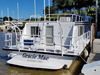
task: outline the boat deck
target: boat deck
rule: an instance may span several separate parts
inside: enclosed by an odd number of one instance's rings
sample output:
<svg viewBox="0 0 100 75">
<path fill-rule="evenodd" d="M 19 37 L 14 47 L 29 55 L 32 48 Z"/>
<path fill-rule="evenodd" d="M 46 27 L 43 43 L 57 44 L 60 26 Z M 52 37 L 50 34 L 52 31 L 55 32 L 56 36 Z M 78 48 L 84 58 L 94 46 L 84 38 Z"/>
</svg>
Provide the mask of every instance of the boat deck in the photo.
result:
<svg viewBox="0 0 100 75">
<path fill-rule="evenodd" d="M 99 51 L 100 47 L 100 38 L 96 38 L 93 42 L 93 49 L 91 54 L 90 55 L 90 62 L 89 63 L 100 60 L 100 49 Z"/>
<path fill-rule="evenodd" d="M 94 62 L 100 60 L 100 53 L 91 53 L 90 62 L 88 63 Z"/>
</svg>

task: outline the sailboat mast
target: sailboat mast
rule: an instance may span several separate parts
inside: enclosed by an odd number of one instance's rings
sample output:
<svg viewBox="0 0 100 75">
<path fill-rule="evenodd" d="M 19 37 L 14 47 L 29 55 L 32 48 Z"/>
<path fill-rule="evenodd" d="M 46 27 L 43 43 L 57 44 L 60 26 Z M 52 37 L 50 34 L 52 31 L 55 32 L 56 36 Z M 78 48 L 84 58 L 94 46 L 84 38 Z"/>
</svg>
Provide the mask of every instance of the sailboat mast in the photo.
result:
<svg viewBox="0 0 100 75">
<path fill-rule="evenodd" d="M 36 4 L 35 0 L 34 1 L 34 8 L 35 18 L 35 22 L 36 20 Z"/>
<path fill-rule="evenodd" d="M 10 21 L 9 18 L 9 8 L 7 6 L 7 11 L 8 17 L 8 21 Z"/>
<path fill-rule="evenodd" d="M 17 10 L 18 22 L 19 20 L 19 7 L 17 2 Z"/>
<path fill-rule="evenodd" d="M 1 10 L 1 15 L 3 20 L 3 10 Z"/>
<path fill-rule="evenodd" d="M 48 9 L 49 15 L 49 22 L 50 20 L 50 0 L 48 0 L 48 5 L 49 11 Z"/>
<path fill-rule="evenodd" d="M 44 1 L 44 22 L 45 20 L 45 0 Z"/>
</svg>

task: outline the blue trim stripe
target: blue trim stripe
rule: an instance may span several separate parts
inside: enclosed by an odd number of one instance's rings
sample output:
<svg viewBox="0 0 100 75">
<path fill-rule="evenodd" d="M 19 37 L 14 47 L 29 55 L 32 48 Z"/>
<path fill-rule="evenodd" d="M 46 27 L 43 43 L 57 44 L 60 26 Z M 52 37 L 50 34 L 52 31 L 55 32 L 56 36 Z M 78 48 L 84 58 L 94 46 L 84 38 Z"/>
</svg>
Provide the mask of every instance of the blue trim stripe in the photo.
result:
<svg viewBox="0 0 100 75">
<path fill-rule="evenodd" d="M 33 44 L 33 40 L 24 40 L 24 45 L 32 45 Z"/>
</svg>

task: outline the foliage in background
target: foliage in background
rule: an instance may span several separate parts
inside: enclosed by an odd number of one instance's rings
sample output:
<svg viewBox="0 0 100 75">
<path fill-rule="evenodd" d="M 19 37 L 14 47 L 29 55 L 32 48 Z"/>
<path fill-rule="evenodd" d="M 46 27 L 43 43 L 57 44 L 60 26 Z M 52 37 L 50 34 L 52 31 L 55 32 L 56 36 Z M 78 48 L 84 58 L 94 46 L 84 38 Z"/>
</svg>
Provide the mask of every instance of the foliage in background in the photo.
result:
<svg viewBox="0 0 100 75">
<path fill-rule="evenodd" d="M 67 10 L 71 11 L 75 6 L 75 10 L 76 8 L 79 14 L 80 14 L 81 7 L 82 9 L 83 7 L 90 10 L 90 8 L 94 7 L 96 3 L 96 0 L 52 0 L 53 7 L 56 8 L 56 11 L 60 11 L 59 10 L 63 12 L 63 13 L 69 11 Z M 98 0 L 98 5 L 100 5 L 100 0 Z"/>
<path fill-rule="evenodd" d="M 8 17 L 4 16 L 6 17 L 3 17 L 3 21 L 8 21 Z M 12 21 L 14 19 L 11 17 L 9 17 L 9 20 Z M 0 19 L 2 19 L 1 17 Z"/>
<path fill-rule="evenodd" d="M 56 12 L 56 11 L 55 7 L 51 6 L 50 7 L 50 12 L 51 14 L 55 14 Z M 45 8 L 45 14 L 50 14 L 48 13 L 49 9 L 48 11 L 49 7 L 47 5 Z M 43 9 L 43 13 L 44 15 L 44 11 Z"/>
</svg>

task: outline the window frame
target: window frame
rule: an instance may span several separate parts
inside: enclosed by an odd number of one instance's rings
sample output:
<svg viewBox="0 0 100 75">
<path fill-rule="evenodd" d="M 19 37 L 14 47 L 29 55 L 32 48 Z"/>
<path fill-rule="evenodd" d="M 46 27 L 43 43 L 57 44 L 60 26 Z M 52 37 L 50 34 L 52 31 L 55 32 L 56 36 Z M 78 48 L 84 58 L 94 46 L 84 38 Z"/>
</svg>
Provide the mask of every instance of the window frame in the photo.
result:
<svg viewBox="0 0 100 75">
<path fill-rule="evenodd" d="M 52 43 L 50 43 L 52 46 L 54 42 L 54 36 L 53 38 L 54 34 L 54 26 L 52 25 L 48 25 L 50 26 L 46 25 L 46 29 L 47 27 L 52 27 L 52 35 L 47 35 L 47 29 L 46 30 L 46 42 L 47 46 L 49 43 L 47 42 L 47 38 L 52 38 Z"/>
<path fill-rule="evenodd" d="M 31 26 L 30 29 L 31 33 L 31 37 L 33 37 L 33 35 L 34 34 L 34 37 L 39 37 L 40 33 L 40 28 L 37 26 Z M 32 28 L 34 28 L 34 33 L 33 34 L 32 33 Z M 39 32 L 36 32 L 37 31 Z M 38 33 L 38 34 L 37 35 L 37 33 Z"/>
<path fill-rule="evenodd" d="M 78 26 L 78 36 L 80 36 L 84 34 L 84 26 L 81 25 L 81 26 Z M 82 31 L 81 32 L 81 28 L 82 26 Z"/>
</svg>

